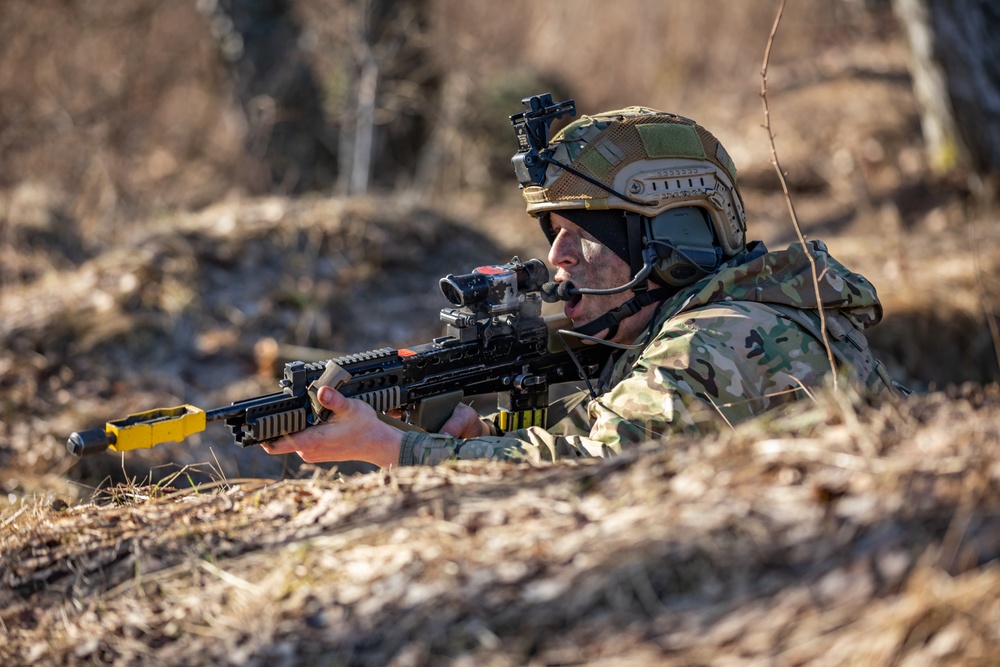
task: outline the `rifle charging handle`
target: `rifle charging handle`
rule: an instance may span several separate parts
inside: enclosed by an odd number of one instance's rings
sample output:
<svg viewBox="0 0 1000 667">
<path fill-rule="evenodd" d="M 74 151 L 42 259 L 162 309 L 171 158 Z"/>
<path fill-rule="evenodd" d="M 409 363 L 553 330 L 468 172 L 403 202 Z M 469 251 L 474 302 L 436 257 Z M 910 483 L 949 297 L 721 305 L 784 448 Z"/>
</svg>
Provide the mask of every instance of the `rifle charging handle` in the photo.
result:
<svg viewBox="0 0 1000 667">
<path fill-rule="evenodd" d="M 67 448 L 70 453 L 79 457 L 97 454 L 104 452 L 112 442 L 107 432 L 102 427 L 81 432 L 76 432 L 72 433 L 67 442 Z"/>
</svg>

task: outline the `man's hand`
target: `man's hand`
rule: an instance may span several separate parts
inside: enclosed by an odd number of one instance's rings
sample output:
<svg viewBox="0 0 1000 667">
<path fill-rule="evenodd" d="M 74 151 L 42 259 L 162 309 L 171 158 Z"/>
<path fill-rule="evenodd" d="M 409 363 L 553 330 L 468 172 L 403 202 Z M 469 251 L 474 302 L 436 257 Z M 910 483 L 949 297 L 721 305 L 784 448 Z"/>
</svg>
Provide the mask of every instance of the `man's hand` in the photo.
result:
<svg viewBox="0 0 1000 667">
<path fill-rule="evenodd" d="M 463 439 L 491 435 L 492 431 L 488 423 L 481 419 L 476 411 L 468 405 L 460 403 L 454 408 L 452 415 L 441 427 L 438 432 Z M 386 411 L 387 415 L 395 419 L 406 420 L 405 413 L 399 409 L 391 409 Z"/>
<path fill-rule="evenodd" d="M 317 396 L 321 404 L 333 412 L 326 422 L 261 445 L 268 454 L 298 453 L 303 460 L 309 463 L 351 461 L 364 461 L 386 468 L 398 465 L 403 432 L 380 420 L 372 407 L 360 400 L 347 398 L 337 391 L 329 387 L 321 387 Z"/>
<path fill-rule="evenodd" d="M 490 435 L 491 431 L 487 423 L 483 421 L 471 406 L 459 403 L 454 410 L 451 416 L 441 428 L 440 432 L 464 439 Z"/>
</svg>

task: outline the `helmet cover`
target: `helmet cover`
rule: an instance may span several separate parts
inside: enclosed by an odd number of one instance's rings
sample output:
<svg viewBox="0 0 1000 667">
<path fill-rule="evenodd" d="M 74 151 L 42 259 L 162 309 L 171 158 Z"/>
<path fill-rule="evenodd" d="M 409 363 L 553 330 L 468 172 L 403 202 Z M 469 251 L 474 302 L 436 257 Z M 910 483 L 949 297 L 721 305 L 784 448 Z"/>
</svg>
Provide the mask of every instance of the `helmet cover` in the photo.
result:
<svg viewBox="0 0 1000 667">
<path fill-rule="evenodd" d="M 629 107 L 581 118 L 563 128 L 552 139 L 544 152 L 548 157 L 543 184 L 522 187 L 528 214 L 537 217 L 542 213 L 579 209 L 598 210 L 617 209 L 634 212 L 650 218 L 673 208 L 696 206 L 707 211 L 716 237 L 725 257 L 733 256 L 745 247 L 746 215 L 736 181 L 736 168 L 727 152 L 712 134 L 690 119 L 644 107 Z M 559 166 L 560 162 L 588 176 L 605 186 L 600 187 Z"/>
</svg>

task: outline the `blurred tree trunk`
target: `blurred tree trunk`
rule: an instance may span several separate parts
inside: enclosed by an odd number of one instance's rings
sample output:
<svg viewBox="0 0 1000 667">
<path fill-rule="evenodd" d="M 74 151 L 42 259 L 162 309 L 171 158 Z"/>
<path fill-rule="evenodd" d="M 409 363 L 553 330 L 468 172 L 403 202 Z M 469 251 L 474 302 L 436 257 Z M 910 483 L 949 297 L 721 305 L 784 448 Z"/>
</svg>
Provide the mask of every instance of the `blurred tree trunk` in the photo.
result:
<svg viewBox="0 0 1000 667">
<path fill-rule="evenodd" d="M 200 0 L 227 64 L 248 124 L 247 151 L 258 160 L 264 187 L 271 191 L 332 190 L 339 194 L 364 194 L 374 187 L 406 187 L 413 180 L 419 152 L 437 122 L 436 105 L 441 76 L 440 64 L 432 58 L 429 39 L 430 0 Z"/>
<path fill-rule="evenodd" d="M 378 31 L 384 8 L 376 5 L 372 0 L 361 0 L 355 16 L 351 32 L 351 50 L 354 56 L 355 66 L 352 70 L 352 87 L 355 104 L 341 125 L 340 132 L 341 137 L 339 161 L 341 176 L 336 189 L 340 192 L 350 194 L 365 194 L 368 190 L 373 160 L 375 115 L 378 101 L 380 63 L 374 50 L 378 45 Z"/>
<path fill-rule="evenodd" d="M 354 135 L 353 156 L 350 173 L 350 184 L 348 190 L 350 194 L 362 194 L 367 192 L 370 180 L 374 135 L 374 122 L 376 107 L 378 84 L 378 64 L 370 54 L 362 63 L 358 80 L 357 111 L 357 122 Z"/>
<path fill-rule="evenodd" d="M 941 173 L 960 166 L 982 177 L 1000 174 L 1000 36 L 1000 3 L 995 0 L 894 0 L 895 11 L 905 27 L 911 50 L 911 67 L 915 93 L 922 108 L 922 126 L 933 166 Z"/>
<path fill-rule="evenodd" d="M 338 193 L 365 194 L 372 184 L 396 187 L 403 186 L 417 163 L 416 153 L 435 121 L 433 104 L 428 99 L 437 90 L 436 67 L 430 62 L 425 37 L 429 17 L 427 0 L 328 0 L 327 13 L 336 14 L 338 21 L 347 32 L 345 41 L 349 51 L 348 96 L 339 125 L 339 175 L 336 187 Z"/>
<path fill-rule="evenodd" d="M 336 176 L 336 160 L 323 111 L 323 96 L 301 44 L 302 33 L 289 0 L 220 0 L 201 4 L 207 9 L 206 15 L 232 79 L 235 94 L 244 112 L 247 125 L 246 148 L 252 160 L 251 173 L 246 176 L 250 190 L 258 192 L 298 192 L 330 186 Z"/>
</svg>

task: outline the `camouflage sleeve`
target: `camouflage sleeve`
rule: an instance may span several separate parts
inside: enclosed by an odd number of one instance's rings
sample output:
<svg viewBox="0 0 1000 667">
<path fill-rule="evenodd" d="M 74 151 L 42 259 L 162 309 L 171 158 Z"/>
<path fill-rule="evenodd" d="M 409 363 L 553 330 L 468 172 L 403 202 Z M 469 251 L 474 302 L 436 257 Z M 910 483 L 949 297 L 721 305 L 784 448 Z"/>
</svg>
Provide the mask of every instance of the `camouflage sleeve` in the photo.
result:
<svg viewBox="0 0 1000 667">
<path fill-rule="evenodd" d="M 435 465 L 445 460 L 482 458 L 520 462 L 538 462 L 580 457 L 608 456 L 614 452 L 601 443 L 584 436 L 557 436 L 539 427 L 510 432 L 501 436 L 489 436 L 467 439 L 459 439 L 444 434 L 428 433 L 414 431 L 405 433 L 399 461 L 400 465 Z"/>
</svg>

